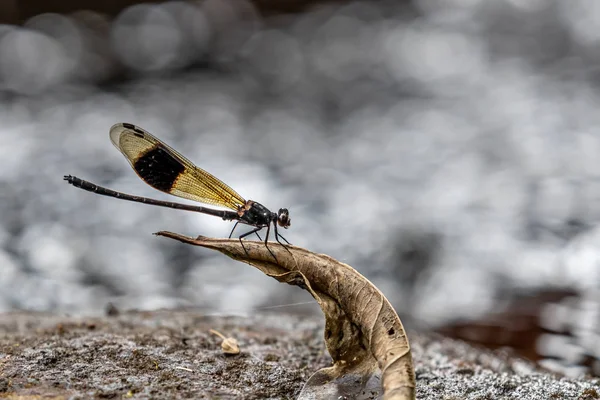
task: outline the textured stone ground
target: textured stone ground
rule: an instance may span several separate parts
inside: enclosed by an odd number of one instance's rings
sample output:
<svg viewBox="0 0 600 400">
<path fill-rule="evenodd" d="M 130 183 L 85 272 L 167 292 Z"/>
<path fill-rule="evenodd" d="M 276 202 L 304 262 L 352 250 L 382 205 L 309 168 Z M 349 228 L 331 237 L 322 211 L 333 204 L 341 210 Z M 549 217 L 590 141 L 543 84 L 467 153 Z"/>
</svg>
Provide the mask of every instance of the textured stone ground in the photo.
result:
<svg viewBox="0 0 600 400">
<path fill-rule="evenodd" d="M 205 316 L 196 311 L 131 312 L 96 318 L 84 317 L 78 318 L 32 313 L 0 314 L 0 398 L 145 398 L 293 399 L 299 394 L 303 384 L 314 371 L 331 363 L 321 339 L 323 321 L 319 318 L 280 314 L 258 315 L 250 318 Z M 568 379 L 547 373 L 504 352 L 491 352 L 480 350 L 459 342 L 424 333 L 412 333 L 411 340 L 415 362 L 419 399 L 480 399 L 566 399 L 583 400 L 600 399 L 600 379 Z M 216 329 L 238 340 L 242 351 L 239 356 L 226 356 L 221 352 L 220 339 L 208 333 L 208 329 Z"/>
</svg>

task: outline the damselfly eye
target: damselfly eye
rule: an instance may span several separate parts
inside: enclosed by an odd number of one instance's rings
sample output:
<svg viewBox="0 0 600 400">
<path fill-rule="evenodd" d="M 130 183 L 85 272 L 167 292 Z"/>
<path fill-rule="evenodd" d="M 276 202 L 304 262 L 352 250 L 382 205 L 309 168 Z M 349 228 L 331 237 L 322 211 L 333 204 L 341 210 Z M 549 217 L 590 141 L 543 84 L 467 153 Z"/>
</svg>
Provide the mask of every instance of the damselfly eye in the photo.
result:
<svg viewBox="0 0 600 400">
<path fill-rule="evenodd" d="M 283 208 L 279 210 L 278 215 L 277 221 L 280 226 L 286 229 L 291 225 L 291 218 L 289 218 L 289 212 L 287 209 Z"/>
</svg>

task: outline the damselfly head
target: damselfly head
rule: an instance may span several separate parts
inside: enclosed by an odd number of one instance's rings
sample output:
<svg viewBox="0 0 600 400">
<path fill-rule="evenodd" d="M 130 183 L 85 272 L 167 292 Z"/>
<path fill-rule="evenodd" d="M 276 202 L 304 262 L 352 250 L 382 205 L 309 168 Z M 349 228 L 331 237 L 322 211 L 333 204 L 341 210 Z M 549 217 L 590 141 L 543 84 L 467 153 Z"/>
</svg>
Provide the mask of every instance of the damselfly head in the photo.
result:
<svg viewBox="0 0 600 400">
<path fill-rule="evenodd" d="M 291 218 L 289 218 L 289 213 L 288 209 L 284 208 L 282 208 L 278 210 L 277 221 L 278 225 L 286 229 L 291 225 Z"/>
</svg>

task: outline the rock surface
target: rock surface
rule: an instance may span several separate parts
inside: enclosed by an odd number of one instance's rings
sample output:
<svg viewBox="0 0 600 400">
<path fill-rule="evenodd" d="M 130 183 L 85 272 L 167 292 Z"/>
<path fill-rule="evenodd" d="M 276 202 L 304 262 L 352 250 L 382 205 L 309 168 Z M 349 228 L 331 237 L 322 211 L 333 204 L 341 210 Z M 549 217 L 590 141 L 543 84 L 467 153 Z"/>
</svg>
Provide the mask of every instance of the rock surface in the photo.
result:
<svg viewBox="0 0 600 400">
<path fill-rule="evenodd" d="M 176 399 L 181 398 L 258 399 L 294 399 L 313 372 L 330 364 L 322 338 L 322 318 L 282 314 L 261 314 L 251 317 L 207 316 L 193 310 L 178 311 L 127 312 L 105 317 L 69 317 L 35 313 L 12 313 L 0 315 L 0 398 L 134 398 Z M 410 333 L 417 379 L 418 399 L 445 400 L 472 399 L 484 400 L 499 399 L 562 399 L 585 400 L 600 399 L 600 379 L 568 379 L 548 373 L 505 352 L 490 352 L 474 348 L 460 342 L 425 333 Z M 215 329 L 238 340 L 241 350 L 240 355 L 230 356 L 221 353 L 220 338 L 209 333 L 209 329 Z"/>
</svg>

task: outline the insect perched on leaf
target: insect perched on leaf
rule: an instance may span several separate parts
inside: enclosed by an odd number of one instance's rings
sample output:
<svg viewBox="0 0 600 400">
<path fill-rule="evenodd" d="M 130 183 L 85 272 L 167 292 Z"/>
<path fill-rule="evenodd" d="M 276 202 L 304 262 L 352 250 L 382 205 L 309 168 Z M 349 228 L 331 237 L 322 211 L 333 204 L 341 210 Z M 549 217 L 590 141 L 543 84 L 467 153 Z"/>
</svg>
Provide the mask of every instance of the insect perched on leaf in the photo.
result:
<svg viewBox="0 0 600 400">
<path fill-rule="evenodd" d="M 276 214 L 261 204 L 252 200 L 246 200 L 230 187 L 208 172 L 196 166 L 182 155 L 148 132 L 137 126 L 127 123 L 118 123 L 110 128 L 110 139 L 115 146 L 123 154 L 139 177 L 150 186 L 163 192 L 202 203 L 224 207 L 234 211 L 215 209 L 147 198 L 123 193 L 108 189 L 70 175 L 64 176 L 64 179 L 74 186 L 97 194 L 147 204 L 197 212 L 220 217 L 224 220 L 236 221 L 229 237 L 231 238 L 236 227 L 241 223 L 255 228 L 239 236 L 240 240 L 254 233 L 262 240 L 257 232 L 267 227 L 265 242 L 268 250 L 267 242 L 272 224 L 274 229 L 276 241 L 281 244 L 279 238 L 290 244 L 278 231 L 278 226 L 288 229 L 291 223 L 288 210 L 282 207 Z"/>
</svg>

